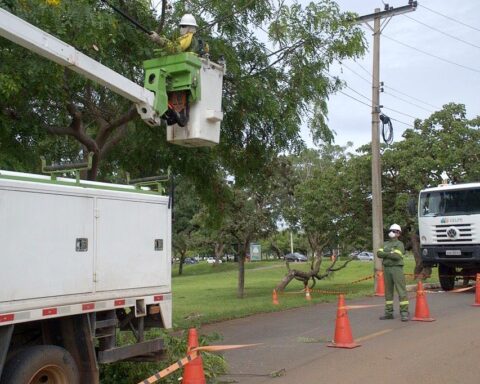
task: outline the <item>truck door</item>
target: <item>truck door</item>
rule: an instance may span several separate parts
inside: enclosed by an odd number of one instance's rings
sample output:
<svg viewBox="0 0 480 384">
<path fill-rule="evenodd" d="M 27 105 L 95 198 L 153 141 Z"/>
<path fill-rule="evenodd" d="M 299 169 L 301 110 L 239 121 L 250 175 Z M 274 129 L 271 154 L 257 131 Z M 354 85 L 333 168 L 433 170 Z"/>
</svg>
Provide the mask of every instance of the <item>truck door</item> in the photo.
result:
<svg viewBox="0 0 480 384">
<path fill-rule="evenodd" d="M 93 216 L 94 198 L 57 194 L 52 191 L 22 191 L 0 188 L 0 279 L 2 286 L 0 293 L 0 302 L 92 292 L 93 288 Z"/>
<path fill-rule="evenodd" d="M 170 289 L 170 274 L 171 268 L 169 256 L 169 225 L 170 215 L 167 205 L 163 201 L 159 203 L 142 201 L 118 200 L 97 198 L 97 230 L 96 291 L 102 291 L 137 288 L 158 287 L 163 286 Z"/>
</svg>

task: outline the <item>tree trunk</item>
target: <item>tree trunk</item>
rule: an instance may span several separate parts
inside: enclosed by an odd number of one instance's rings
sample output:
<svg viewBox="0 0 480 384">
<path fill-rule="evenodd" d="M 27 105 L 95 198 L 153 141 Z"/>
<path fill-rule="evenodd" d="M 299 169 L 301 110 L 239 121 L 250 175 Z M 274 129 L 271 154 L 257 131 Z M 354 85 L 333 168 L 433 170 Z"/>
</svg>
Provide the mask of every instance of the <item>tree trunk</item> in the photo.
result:
<svg viewBox="0 0 480 384">
<path fill-rule="evenodd" d="M 224 246 L 225 246 L 223 242 L 219 242 L 215 243 L 214 251 L 215 253 L 215 262 L 214 266 L 219 264 L 219 261 L 223 254 Z"/>
<path fill-rule="evenodd" d="M 239 255 L 238 274 L 238 280 L 237 297 L 243 299 L 244 297 L 244 287 L 245 283 L 244 279 L 245 275 L 245 255 L 243 254 Z"/>
<path fill-rule="evenodd" d="M 410 238 L 412 249 L 413 255 L 414 253 L 415 265 L 414 272 L 415 278 L 419 278 L 423 279 L 431 276 L 431 267 L 424 267 L 423 263 L 421 259 L 420 248 L 420 240 L 418 235 L 414 232 L 411 232 Z"/>
<path fill-rule="evenodd" d="M 237 297 L 242 299 L 244 298 L 245 278 L 245 264 L 247 245 L 245 244 L 249 244 L 249 242 L 245 242 L 247 243 L 243 244 L 240 250 L 239 258 L 238 263 L 238 280 Z"/>
<path fill-rule="evenodd" d="M 178 271 L 179 275 L 182 275 L 183 271 L 183 267 L 185 259 L 186 253 L 187 252 L 180 251 L 180 258 L 179 265 L 179 269 Z"/>
</svg>

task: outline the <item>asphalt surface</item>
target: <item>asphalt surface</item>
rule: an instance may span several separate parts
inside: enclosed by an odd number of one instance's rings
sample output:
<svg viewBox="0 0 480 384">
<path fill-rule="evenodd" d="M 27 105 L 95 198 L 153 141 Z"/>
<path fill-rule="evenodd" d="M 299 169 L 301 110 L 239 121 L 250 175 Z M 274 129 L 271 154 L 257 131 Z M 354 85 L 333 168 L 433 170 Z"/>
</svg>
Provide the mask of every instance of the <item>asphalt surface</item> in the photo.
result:
<svg viewBox="0 0 480 384">
<path fill-rule="evenodd" d="M 336 320 L 336 304 L 315 304 L 308 307 L 274 313 L 256 315 L 245 318 L 204 326 L 201 333 L 219 332 L 223 337 L 222 344 L 239 344 L 262 343 L 255 347 L 225 352 L 225 356 L 230 367 L 229 374 L 221 378 L 222 382 L 251 384 L 264 383 L 280 384 L 289 383 L 315 384 L 322 383 L 367 383 L 371 384 L 420 383 L 425 384 L 480 383 L 480 307 L 471 306 L 475 300 L 474 290 L 458 293 L 433 292 L 426 295 L 431 317 L 435 318 L 435 322 L 401 322 L 398 315 L 398 304 L 395 302 L 396 316 L 394 320 L 383 321 L 378 318 L 383 312 L 383 297 L 373 297 L 347 301 L 347 305 L 365 305 L 370 307 L 359 309 L 350 309 L 348 313 L 353 337 L 362 346 L 352 349 L 328 348 L 327 344 L 333 338 Z M 410 310 L 412 317 L 415 311 L 415 293 L 410 293 Z M 264 305 L 272 305 L 270 300 Z"/>
</svg>

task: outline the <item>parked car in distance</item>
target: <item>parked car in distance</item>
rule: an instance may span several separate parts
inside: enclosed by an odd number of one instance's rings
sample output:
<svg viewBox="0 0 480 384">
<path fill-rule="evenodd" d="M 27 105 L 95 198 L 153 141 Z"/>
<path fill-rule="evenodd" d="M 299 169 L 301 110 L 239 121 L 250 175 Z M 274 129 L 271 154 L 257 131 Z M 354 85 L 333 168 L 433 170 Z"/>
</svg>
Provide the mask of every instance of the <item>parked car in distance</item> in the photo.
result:
<svg viewBox="0 0 480 384">
<path fill-rule="evenodd" d="M 374 259 L 374 255 L 372 252 L 368 252 L 365 251 L 358 253 L 355 258 L 359 260 L 366 261 L 373 261 Z"/>
<path fill-rule="evenodd" d="M 296 252 L 292 253 L 290 253 L 286 255 L 285 256 L 285 260 L 291 262 L 304 262 L 308 261 L 308 258 L 304 255 L 300 253 Z"/>
<path fill-rule="evenodd" d="M 196 264 L 199 262 L 196 259 L 187 257 L 186 259 L 185 257 L 184 264 Z"/>
<path fill-rule="evenodd" d="M 208 264 L 214 264 L 216 260 L 214 259 L 216 258 L 210 257 L 208 258 L 206 259 L 208 260 L 206 260 Z M 220 258 L 218 261 L 219 265 L 220 263 L 221 265 L 222 261 Z"/>
</svg>

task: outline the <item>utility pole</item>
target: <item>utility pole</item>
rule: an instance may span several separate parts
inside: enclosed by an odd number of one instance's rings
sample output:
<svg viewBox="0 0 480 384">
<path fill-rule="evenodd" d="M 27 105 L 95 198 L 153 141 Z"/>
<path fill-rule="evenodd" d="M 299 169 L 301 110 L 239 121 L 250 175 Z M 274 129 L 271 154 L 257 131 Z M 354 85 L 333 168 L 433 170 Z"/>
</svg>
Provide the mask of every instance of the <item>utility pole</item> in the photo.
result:
<svg viewBox="0 0 480 384">
<path fill-rule="evenodd" d="M 415 11 L 418 4 L 417 1 L 409 0 L 408 5 L 395 8 L 386 4 L 382 12 L 378 7 L 373 14 L 361 16 L 356 19 L 357 23 L 365 23 L 373 32 L 373 61 L 372 84 L 372 143 L 371 145 L 372 155 L 372 233 L 373 251 L 375 255 L 375 271 L 382 271 L 382 262 L 376 257 L 376 252 L 383 244 L 383 222 L 382 199 L 380 146 L 379 123 L 379 116 L 381 111 L 380 98 L 380 36 L 383 30 L 392 18 L 394 16 L 409 12 Z M 373 27 L 368 23 L 373 20 Z"/>
<path fill-rule="evenodd" d="M 293 234 L 291 230 L 290 232 L 290 243 L 291 253 L 295 252 L 292 250 L 294 249 L 293 246 Z"/>
</svg>

